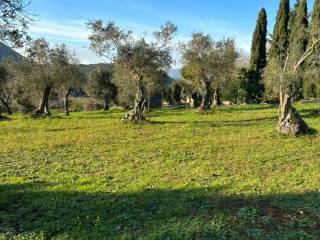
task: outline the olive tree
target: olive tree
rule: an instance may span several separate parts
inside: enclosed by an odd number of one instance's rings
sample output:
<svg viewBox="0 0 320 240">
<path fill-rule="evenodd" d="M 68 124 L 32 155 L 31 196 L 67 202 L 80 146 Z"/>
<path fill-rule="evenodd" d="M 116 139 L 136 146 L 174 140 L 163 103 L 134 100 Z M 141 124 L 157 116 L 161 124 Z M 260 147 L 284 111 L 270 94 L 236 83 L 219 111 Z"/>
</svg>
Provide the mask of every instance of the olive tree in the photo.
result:
<svg viewBox="0 0 320 240">
<path fill-rule="evenodd" d="M 181 44 L 182 60 L 184 67 L 182 73 L 184 78 L 191 80 L 202 89 L 202 102 L 198 110 L 200 113 L 211 109 L 211 103 L 216 104 L 217 100 L 218 91 L 227 77 L 235 68 L 236 61 L 238 55 L 236 51 L 234 41 L 230 39 L 226 39 L 219 41 L 214 41 L 212 37 L 203 33 L 193 33 L 192 38 L 187 44 Z"/>
<path fill-rule="evenodd" d="M 0 105 L 2 104 L 6 112 L 10 115 L 13 113 L 12 106 L 13 99 L 12 90 L 13 86 L 15 83 L 14 78 L 15 68 L 17 64 L 17 63 L 10 59 L 6 59 L 5 61 L 1 62 L 0 67 Z"/>
<path fill-rule="evenodd" d="M 105 57 L 111 62 L 119 65 L 128 72 L 129 76 L 128 81 L 133 81 L 136 88 L 136 93 L 133 110 L 125 116 L 124 121 L 139 121 L 144 120 L 143 111 L 145 107 L 146 101 L 144 97 L 143 88 L 145 84 L 145 77 L 151 72 L 157 72 L 161 73 L 169 69 L 173 61 L 171 54 L 170 42 L 177 29 L 177 27 L 171 23 L 168 23 L 161 27 L 160 31 L 154 33 L 154 38 L 148 41 L 145 37 L 135 38 L 131 31 L 123 30 L 121 29 L 112 22 L 107 23 L 106 25 L 100 20 L 88 22 L 88 25 L 92 32 L 89 38 L 91 42 L 91 49 L 97 54 Z"/>
<path fill-rule="evenodd" d="M 0 0 L 0 41 L 5 42 L 11 43 L 13 45 L 18 47 L 22 47 L 23 43 L 28 39 L 27 33 L 28 25 L 32 19 L 31 20 L 30 15 L 27 8 L 30 3 L 29 1 L 21 0 Z M 7 71 L 2 65 L 1 70 L 0 82 L 1 90 L 2 94 L 1 101 L 10 114 L 11 110 L 7 104 L 6 100 L 9 94 L 5 93 L 4 89 L 7 88 Z"/>
<path fill-rule="evenodd" d="M 30 1 L 20 0 L 0 0 L 0 40 L 4 42 L 9 42 L 16 46 L 21 47 L 27 38 L 28 38 L 27 33 L 28 25 L 32 19 L 30 17 L 30 13 L 26 10 L 30 3 Z"/>
<path fill-rule="evenodd" d="M 40 101 L 37 109 L 34 115 L 50 115 L 49 104 L 50 95 L 53 89 L 63 91 L 65 106 L 65 114 L 69 115 L 69 108 L 68 110 L 69 103 L 68 98 L 71 88 L 75 85 L 76 81 L 79 77 L 80 73 L 77 66 L 78 60 L 67 48 L 64 44 L 55 46 L 51 48 L 48 42 L 44 39 L 35 39 L 37 40 L 30 41 L 26 50 L 26 60 L 22 64 L 23 67 L 20 67 L 20 79 L 24 79 L 25 87 L 36 93 Z"/>
<path fill-rule="evenodd" d="M 38 94 L 40 99 L 40 103 L 35 113 L 37 115 L 50 115 L 49 106 L 49 101 L 50 93 L 53 87 L 54 82 L 52 77 L 50 57 L 50 47 L 48 42 L 44 39 L 35 39 L 37 40 L 30 41 L 26 50 L 27 61 L 25 64 L 26 66 L 21 74 L 25 75 L 25 80 L 26 86 L 30 88 Z"/>
<path fill-rule="evenodd" d="M 239 55 L 236 49 L 235 42 L 233 39 L 228 38 L 223 40 L 216 43 L 216 53 L 213 57 L 210 66 L 212 78 L 212 86 L 213 90 L 212 105 L 213 108 L 220 104 L 221 100 L 220 99 L 221 90 L 232 82 L 236 77 L 236 73 L 237 69 L 236 65 Z"/>
<path fill-rule="evenodd" d="M 300 72 L 303 65 L 304 71 L 308 71 L 308 66 L 303 64 L 309 59 L 314 52 L 316 48 L 320 43 L 320 38 L 316 37 L 316 33 L 314 39 L 310 39 L 310 44 L 308 48 L 298 57 L 292 57 L 293 55 L 289 48 L 283 50 L 285 53 L 285 57 L 282 61 L 281 58 L 273 58 L 272 61 L 269 61 L 268 71 L 265 76 L 265 81 L 268 85 L 273 87 L 274 91 L 278 92 L 280 101 L 279 108 L 279 122 L 277 128 L 278 131 L 283 134 L 290 135 L 288 134 L 295 135 L 304 134 L 308 132 L 309 128 L 296 109 L 292 105 L 293 96 L 293 92 L 292 85 L 295 80 Z"/>
<path fill-rule="evenodd" d="M 166 73 L 164 72 L 150 72 L 150 73 L 146 75 L 145 82 L 145 88 L 147 104 L 147 110 L 150 111 L 151 98 L 154 96 L 157 96 L 162 98 L 165 90 L 165 82 L 168 77 Z"/>
<path fill-rule="evenodd" d="M 50 50 L 50 55 L 51 73 L 54 85 L 63 96 L 64 105 L 64 109 L 65 115 L 69 115 L 69 96 L 73 87 L 75 87 L 78 79 L 82 77 L 79 68 L 78 69 L 79 59 L 75 55 L 75 54 L 70 51 L 65 44 L 61 44 L 56 46 Z"/>
<path fill-rule="evenodd" d="M 112 81 L 112 75 L 110 71 L 105 70 L 100 67 L 95 68 L 97 69 L 92 70 L 89 74 L 86 85 L 86 90 L 89 94 L 91 96 L 100 99 L 104 101 L 104 111 L 108 111 L 109 109 L 110 102 L 115 101 L 117 96 L 117 89 L 115 85 Z"/>
<path fill-rule="evenodd" d="M 131 78 L 127 71 L 119 65 L 118 64 L 114 64 L 112 68 L 112 75 L 113 81 L 115 84 L 117 88 L 117 97 L 116 102 L 121 106 L 126 109 L 133 109 L 135 100 L 136 90 L 136 86 L 134 81 L 131 81 Z"/>
<path fill-rule="evenodd" d="M 8 114 L 12 114 L 12 111 L 9 104 L 9 100 L 10 98 L 8 88 L 8 78 L 9 74 L 5 67 L 2 65 L 0 65 L 0 102 L 6 110 L 6 111 Z M 1 116 L 1 112 L 0 110 L 0 114 Z"/>
<path fill-rule="evenodd" d="M 214 42 L 210 35 L 206 35 L 202 33 L 192 33 L 192 40 L 185 44 L 181 44 L 182 60 L 184 67 L 182 73 L 183 77 L 191 80 L 201 87 L 202 91 L 202 102 L 198 110 L 200 112 L 206 111 L 211 108 L 210 104 L 211 102 L 212 90 L 211 86 L 212 80 L 209 67 L 211 58 L 214 48 L 215 43 Z"/>
</svg>

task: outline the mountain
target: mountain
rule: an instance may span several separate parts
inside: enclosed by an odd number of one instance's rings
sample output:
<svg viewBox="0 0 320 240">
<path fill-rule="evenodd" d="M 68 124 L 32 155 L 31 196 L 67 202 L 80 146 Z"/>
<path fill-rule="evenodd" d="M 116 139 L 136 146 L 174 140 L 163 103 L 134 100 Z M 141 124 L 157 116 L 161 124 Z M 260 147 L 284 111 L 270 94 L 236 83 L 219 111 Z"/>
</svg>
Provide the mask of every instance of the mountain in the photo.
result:
<svg viewBox="0 0 320 240">
<path fill-rule="evenodd" d="M 168 71 L 168 73 L 169 77 L 170 77 L 175 80 L 180 80 L 182 78 L 181 73 L 181 69 L 172 69 Z"/>
<path fill-rule="evenodd" d="M 80 72 L 86 76 L 93 70 L 94 70 L 99 67 L 103 69 L 108 70 L 108 71 L 111 70 L 111 64 L 100 63 L 98 64 L 81 64 L 79 65 L 80 71 Z"/>
<path fill-rule="evenodd" d="M 13 60 L 18 62 L 22 60 L 23 58 L 23 56 L 18 53 L 14 50 L 8 46 L 0 42 L 0 62 L 4 60 L 9 58 L 13 59 Z"/>
</svg>

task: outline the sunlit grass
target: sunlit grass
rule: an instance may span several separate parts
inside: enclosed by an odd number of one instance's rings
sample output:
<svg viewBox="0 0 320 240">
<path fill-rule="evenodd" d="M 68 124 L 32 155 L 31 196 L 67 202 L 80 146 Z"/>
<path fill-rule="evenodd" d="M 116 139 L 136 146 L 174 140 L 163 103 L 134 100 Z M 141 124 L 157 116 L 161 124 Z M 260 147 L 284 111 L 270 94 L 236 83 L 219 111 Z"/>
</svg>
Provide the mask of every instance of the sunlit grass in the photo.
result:
<svg viewBox="0 0 320 240">
<path fill-rule="evenodd" d="M 123 111 L 84 113 L 72 113 L 69 118 L 55 112 L 51 118 L 33 119 L 16 114 L 9 120 L 0 121 L 0 239 L 320 239 L 320 134 L 320 121 L 315 111 L 320 105 L 299 105 L 298 108 L 309 126 L 315 130 L 314 134 L 297 138 L 280 136 L 275 130 L 277 122 L 277 107 L 268 105 L 218 108 L 215 114 L 198 115 L 193 109 L 157 109 L 147 115 L 148 124 L 122 124 Z"/>
</svg>

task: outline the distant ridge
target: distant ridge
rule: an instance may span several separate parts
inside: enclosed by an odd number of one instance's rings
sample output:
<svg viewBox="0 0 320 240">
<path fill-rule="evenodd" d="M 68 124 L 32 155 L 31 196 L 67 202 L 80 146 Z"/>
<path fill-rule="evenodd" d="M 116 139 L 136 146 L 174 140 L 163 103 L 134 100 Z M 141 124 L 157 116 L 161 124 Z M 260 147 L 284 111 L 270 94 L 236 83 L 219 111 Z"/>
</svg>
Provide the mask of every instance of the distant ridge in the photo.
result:
<svg viewBox="0 0 320 240">
<path fill-rule="evenodd" d="M 182 78 L 181 73 L 181 69 L 172 69 L 168 71 L 168 73 L 169 77 L 170 77 L 175 80 L 180 80 Z"/>
<path fill-rule="evenodd" d="M 12 59 L 17 62 L 21 61 L 23 58 L 23 56 L 18 53 L 14 50 L 8 46 L 0 42 L 0 62 L 2 62 L 4 60 L 9 58 Z"/>
</svg>

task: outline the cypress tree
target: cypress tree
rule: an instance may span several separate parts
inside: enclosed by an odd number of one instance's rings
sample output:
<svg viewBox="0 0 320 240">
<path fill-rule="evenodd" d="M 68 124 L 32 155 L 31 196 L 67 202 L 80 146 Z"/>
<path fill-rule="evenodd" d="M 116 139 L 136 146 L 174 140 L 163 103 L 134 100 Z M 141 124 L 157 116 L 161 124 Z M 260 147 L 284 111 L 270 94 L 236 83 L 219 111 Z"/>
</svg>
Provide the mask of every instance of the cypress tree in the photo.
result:
<svg viewBox="0 0 320 240">
<path fill-rule="evenodd" d="M 295 61 L 299 59 L 305 51 L 308 43 L 308 19 L 307 0 L 297 0 L 295 7 L 291 15 L 289 26 L 290 33 L 289 36 L 289 46 L 290 58 Z"/>
<path fill-rule="evenodd" d="M 279 9 L 277 13 L 276 21 L 273 32 L 272 39 L 272 43 L 269 52 L 270 58 L 276 58 L 280 60 L 280 61 L 284 59 L 285 53 L 285 49 L 287 49 L 288 45 L 288 26 L 290 14 L 290 5 L 289 0 L 281 0 L 280 3 Z"/>
<path fill-rule="evenodd" d="M 305 73 L 304 84 L 304 97 L 306 98 L 313 97 L 315 98 L 320 96 L 318 95 L 319 89 L 319 67 L 320 67 L 318 63 L 320 47 L 316 45 L 316 51 L 307 59 L 306 64 L 308 67 L 308 72 Z M 315 0 L 312 12 L 311 19 L 308 30 L 309 45 L 313 43 L 312 42 L 315 37 L 318 38 L 320 37 L 319 31 L 320 27 L 320 0 Z"/>
<path fill-rule="evenodd" d="M 277 80 L 272 78 L 278 78 L 274 75 L 274 71 L 282 68 L 285 62 L 286 55 L 288 47 L 289 35 L 289 30 L 288 28 L 290 16 L 290 5 L 289 0 L 280 0 L 279 8 L 277 14 L 275 25 L 273 31 L 272 40 L 268 54 L 268 64 L 265 71 L 264 78 L 265 83 L 264 98 L 265 100 L 274 101 L 278 98 L 278 93 L 275 89 L 274 84 L 270 84 L 270 82 L 279 83 L 280 79 Z"/>
<path fill-rule="evenodd" d="M 313 32 L 313 30 L 318 30 L 320 26 L 320 0 L 315 0 L 313 9 L 312 13 L 312 17 L 311 19 L 309 31 L 311 35 Z"/>
<path fill-rule="evenodd" d="M 308 41 L 308 17 L 307 0 L 297 0 L 294 9 L 291 14 L 289 25 L 289 51 L 290 55 L 289 62 L 292 64 L 299 60 L 305 51 L 307 47 Z M 294 80 L 292 84 L 292 93 L 295 98 L 300 99 L 303 97 L 303 80 L 302 76 L 304 75 L 304 69 L 302 68 L 297 76 Z"/>
<path fill-rule="evenodd" d="M 265 9 L 263 8 L 259 13 L 257 21 L 257 24 L 253 34 L 252 40 L 251 53 L 250 66 L 250 70 L 254 70 L 256 73 L 260 74 L 263 69 L 265 68 L 267 59 L 266 53 L 267 35 L 267 15 Z"/>
<path fill-rule="evenodd" d="M 252 39 L 251 52 L 250 65 L 249 70 L 246 71 L 246 86 L 244 90 L 246 91 L 247 95 L 246 101 L 250 103 L 253 102 L 257 103 L 261 101 L 263 93 L 264 88 L 261 79 L 262 72 L 266 66 L 267 58 L 266 48 L 267 40 L 267 15 L 265 9 L 261 9 L 258 16 L 256 27 L 254 31 Z"/>
</svg>

